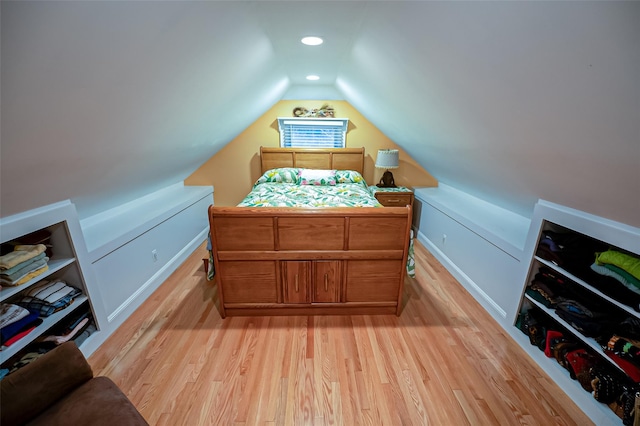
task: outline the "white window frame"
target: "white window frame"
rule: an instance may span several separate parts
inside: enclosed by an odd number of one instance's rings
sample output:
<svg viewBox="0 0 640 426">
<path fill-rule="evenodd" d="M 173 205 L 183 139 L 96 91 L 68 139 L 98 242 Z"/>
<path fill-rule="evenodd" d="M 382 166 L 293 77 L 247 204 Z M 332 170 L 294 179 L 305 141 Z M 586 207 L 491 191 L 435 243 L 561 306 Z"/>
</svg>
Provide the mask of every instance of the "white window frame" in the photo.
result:
<svg viewBox="0 0 640 426">
<path fill-rule="evenodd" d="M 348 119 L 344 118 L 324 118 L 302 117 L 279 117 L 278 122 L 280 137 L 280 146 L 287 148 L 346 148 L 346 134 L 348 126 Z"/>
</svg>

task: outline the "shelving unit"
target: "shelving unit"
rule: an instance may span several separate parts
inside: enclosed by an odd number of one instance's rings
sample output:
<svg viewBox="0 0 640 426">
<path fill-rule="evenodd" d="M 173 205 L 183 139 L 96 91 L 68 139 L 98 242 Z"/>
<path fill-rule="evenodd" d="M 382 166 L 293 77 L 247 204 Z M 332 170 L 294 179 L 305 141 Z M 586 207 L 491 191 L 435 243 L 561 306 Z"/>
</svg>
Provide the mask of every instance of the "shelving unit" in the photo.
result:
<svg viewBox="0 0 640 426">
<path fill-rule="evenodd" d="M 563 329 L 565 329 L 571 333 L 580 341 L 591 348 L 595 352 L 601 352 L 602 348 L 598 344 L 595 339 L 585 336 L 575 329 L 572 326 L 557 315 L 554 310 L 548 308 L 526 295 L 525 294 L 526 299 L 538 309 L 548 315 L 552 320 L 561 325 Z M 604 355 L 603 359 L 607 360 L 610 364 L 621 371 L 623 371 L 615 362 Z"/>
<path fill-rule="evenodd" d="M 518 312 L 522 313 L 530 309 L 536 310 L 551 324 L 557 325 L 557 330 L 565 330 L 572 334 L 576 341 L 581 342 L 583 347 L 623 373 L 623 369 L 605 354 L 600 344 L 593 338 L 586 336 L 558 315 L 553 308 L 549 308 L 528 295 L 525 291 L 541 268 L 545 268 L 560 276 L 572 285 L 588 290 L 590 300 L 605 303 L 609 312 L 618 312 L 622 315 L 640 319 L 640 313 L 621 301 L 604 293 L 591 283 L 555 264 L 537 255 L 536 250 L 545 231 L 553 231 L 571 234 L 579 234 L 583 237 L 590 238 L 609 247 L 640 256 L 640 229 L 612 221 L 551 203 L 540 201 L 536 207 L 526 246 L 525 253 L 531 253 L 531 260 L 526 266 L 527 270 L 523 271 L 524 285 Z M 531 356 L 581 408 L 598 424 L 622 424 L 622 420 L 611 411 L 608 406 L 595 400 L 590 393 L 585 391 L 577 381 L 571 380 L 569 373 L 553 358 L 548 358 L 537 347 L 530 344 L 528 337 L 518 331 L 516 339 Z M 518 323 L 515 317 L 514 326 Z"/>
<path fill-rule="evenodd" d="M 21 285 L 12 287 L 3 287 L 0 291 L 0 302 L 9 303 L 19 300 L 26 291 L 44 280 L 60 279 L 83 292 L 69 306 L 46 317 L 41 317 L 42 323 L 24 337 L 7 347 L 2 347 L 0 351 L 0 362 L 3 367 L 8 367 L 14 361 L 21 356 L 27 346 L 38 339 L 79 309 L 87 309 L 97 329 L 100 329 L 98 317 L 91 302 L 91 297 L 98 290 L 90 288 L 90 277 L 83 266 L 86 256 L 86 249 L 81 234 L 74 205 L 66 201 L 24 213 L 0 219 L 0 242 L 19 241 L 23 236 L 39 230 L 47 230 L 51 236 L 49 242 L 52 252 L 46 272 Z"/>
</svg>

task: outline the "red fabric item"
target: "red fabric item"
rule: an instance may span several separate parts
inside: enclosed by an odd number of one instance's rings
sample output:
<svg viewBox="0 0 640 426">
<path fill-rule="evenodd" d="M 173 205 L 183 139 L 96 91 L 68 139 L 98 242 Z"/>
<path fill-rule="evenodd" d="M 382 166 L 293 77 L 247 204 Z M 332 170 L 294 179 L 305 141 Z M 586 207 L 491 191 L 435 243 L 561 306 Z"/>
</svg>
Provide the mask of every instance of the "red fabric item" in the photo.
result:
<svg viewBox="0 0 640 426">
<path fill-rule="evenodd" d="M 570 352 L 565 356 L 571 368 L 576 376 L 590 367 L 591 363 L 587 355 L 588 354 L 586 350 L 581 348 L 574 351 Z"/>
<path fill-rule="evenodd" d="M 613 360 L 619 367 L 623 369 L 628 376 L 636 383 L 640 383 L 640 369 L 636 365 L 629 361 L 617 355 L 613 352 L 608 350 L 604 350 L 605 354 Z"/>
<path fill-rule="evenodd" d="M 563 337 L 563 334 L 561 332 L 553 330 L 548 330 L 547 332 L 544 352 L 546 356 L 550 358 L 554 356 L 553 355 L 551 348 L 551 341 L 554 339 Z"/>
<path fill-rule="evenodd" d="M 28 329 L 17 334 L 6 341 L 5 340 L 4 346 L 10 346 L 17 341 L 32 331 L 37 327 L 35 326 L 28 328 Z"/>
</svg>

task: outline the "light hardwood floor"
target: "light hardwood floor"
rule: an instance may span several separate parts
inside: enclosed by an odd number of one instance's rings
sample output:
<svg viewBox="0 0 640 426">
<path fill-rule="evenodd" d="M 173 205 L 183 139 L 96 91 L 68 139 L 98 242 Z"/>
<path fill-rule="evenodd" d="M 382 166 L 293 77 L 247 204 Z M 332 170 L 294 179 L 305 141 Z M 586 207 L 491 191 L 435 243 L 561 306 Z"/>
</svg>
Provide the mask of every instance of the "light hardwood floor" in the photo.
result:
<svg viewBox="0 0 640 426">
<path fill-rule="evenodd" d="M 216 287 L 205 279 L 202 260 L 207 255 L 203 247 L 197 250 L 89 359 L 95 374 L 108 376 L 116 382 L 152 425 L 510 425 L 592 424 L 589 420 L 550 379 L 425 249 L 418 243 L 416 247 L 417 279 L 406 279 L 405 306 L 401 316 L 234 317 L 222 320 L 218 312 Z"/>
</svg>

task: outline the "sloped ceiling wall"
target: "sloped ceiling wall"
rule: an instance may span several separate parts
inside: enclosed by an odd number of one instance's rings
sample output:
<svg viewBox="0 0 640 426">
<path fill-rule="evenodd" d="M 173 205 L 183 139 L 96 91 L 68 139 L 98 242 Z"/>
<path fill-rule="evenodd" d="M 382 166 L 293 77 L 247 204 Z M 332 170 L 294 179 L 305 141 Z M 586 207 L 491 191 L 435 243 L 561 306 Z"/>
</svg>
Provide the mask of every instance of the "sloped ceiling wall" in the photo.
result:
<svg viewBox="0 0 640 426">
<path fill-rule="evenodd" d="M 640 2 L 228 2 L 1 2 L 2 38 L 1 211 L 3 216 L 71 197 L 83 218 L 185 178 L 278 101 L 295 93 L 308 100 L 298 73 L 322 64 L 330 86 L 438 180 L 528 216 L 536 199 L 542 198 L 640 227 L 639 174 L 640 158 Z M 304 27 L 327 37 L 323 50 L 338 49 L 327 62 L 315 64 L 294 54 L 287 43 L 295 43 Z"/>
<path fill-rule="evenodd" d="M 249 3 L 163 2 L 2 2 L 2 216 L 69 198 L 76 203 L 80 216 L 85 217 L 182 180 L 282 97 L 289 83 L 274 54 L 271 43 L 258 24 L 256 15 Z"/>
<path fill-rule="evenodd" d="M 533 204 L 541 198 L 631 224 L 640 227 L 640 176 L 640 4 L 628 2 L 433 2 L 399 3 L 379 3 L 364 20 L 366 24 L 354 45 L 351 59 L 337 80 L 337 86 L 354 106 L 439 180 L 527 216 L 531 215 Z"/>
</svg>

